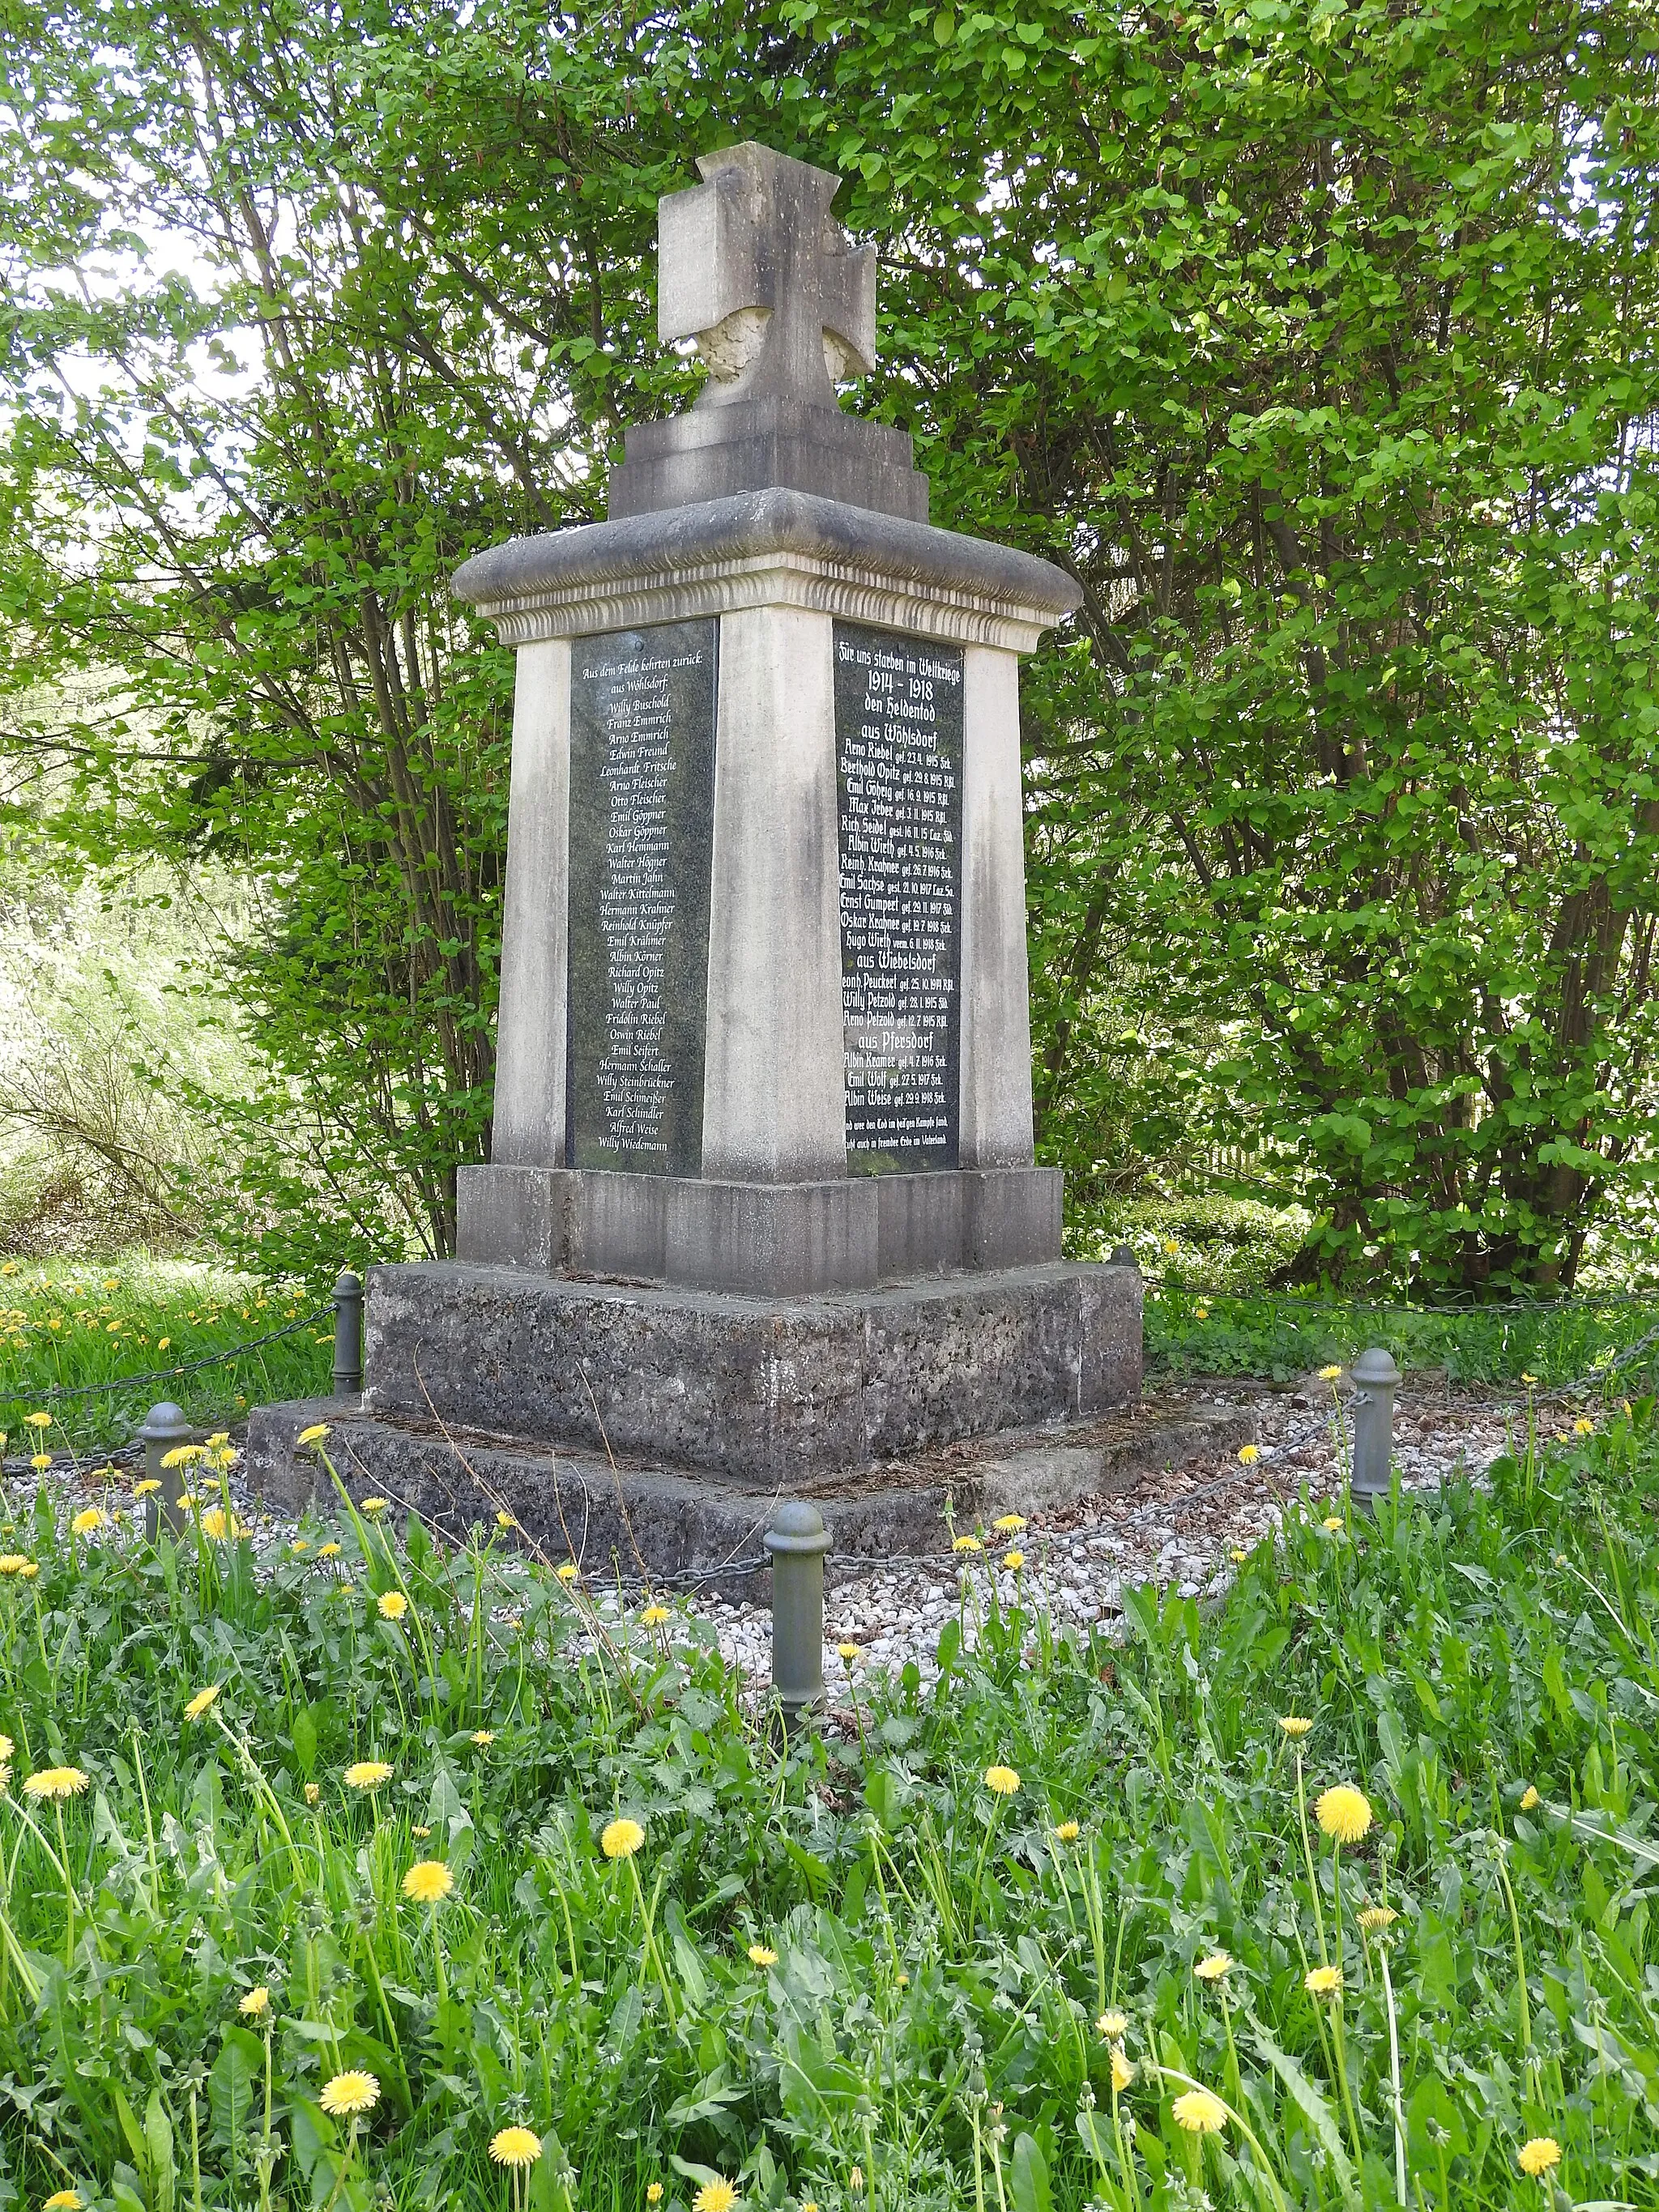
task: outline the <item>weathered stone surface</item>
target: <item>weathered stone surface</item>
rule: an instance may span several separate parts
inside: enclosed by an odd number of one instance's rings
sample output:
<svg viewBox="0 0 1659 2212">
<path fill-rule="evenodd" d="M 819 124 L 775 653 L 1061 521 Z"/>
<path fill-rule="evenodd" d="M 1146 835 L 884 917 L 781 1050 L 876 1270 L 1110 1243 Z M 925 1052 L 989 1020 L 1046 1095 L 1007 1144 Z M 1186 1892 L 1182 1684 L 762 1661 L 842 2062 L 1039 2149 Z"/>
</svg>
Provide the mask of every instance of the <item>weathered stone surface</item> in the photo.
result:
<svg viewBox="0 0 1659 2212">
<path fill-rule="evenodd" d="M 670 510 L 512 540 L 468 559 L 452 579 L 455 596 L 475 605 L 510 643 L 607 631 L 759 605 L 801 605 L 848 619 L 1018 651 L 1034 649 L 1043 630 L 1081 604 L 1081 588 L 1054 565 L 1018 550 L 777 485 Z"/>
<path fill-rule="evenodd" d="M 570 1442 L 770 1482 L 860 1468 L 966 1437 L 1086 1413 L 1133 1400 L 1140 1387 L 1142 1284 L 1135 1269 L 1056 1264 L 861 1292 L 769 1303 L 656 1286 L 574 1282 L 503 1268 L 428 1262 L 371 1270 L 366 1361 L 372 1410 L 423 1418 L 436 1409 L 446 1422 L 501 1435 Z"/>
<path fill-rule="evenodd" d="M 776 1489 L 759 1483 L 714 1480 L 678 1470 L 610 1462 L 588 1454 L 358 1413 L 355 1403 L 317 1400 L 258 1409 L 250 1425 L 246 1471 L 255 1492 L 294 1512 L 315 1501 L 326 1510 L 331 1487 L 313 1455 L 294 1450 L 296 1434 L 319 1419 L 330 1422 L 329 1453 L 353 1496 L 386 1495 L 454 1539 L 505 1509 L 519 1522 L 525 1540 L 556 1561 L 572 1556 L 593 1577 L 705 1577 L 732 1595 L 763 1600 L 767 1591 L 760 1538 L 775 1510 Z M 791 1489 L 817 1504 L 833 1537 L 826 1571 L 833 1581 L 899 1555 L 943 1555 L 957 1530 L 1011 1511 L 1033 1515 L 1132 1490 L 1140 1476 L 1235 1452 L 1257 1433 L 1249 1408 L 1196 1406 L 1143 1411 L 1118 1421 L 987 1439 L 981 1456 L 879 1471 L 860 1478 L 817 1477 Z"/>
<path fill-rule="evenodd" d="M 875 252 L 853 246 L 829 212 L 841 179 L 751 142 L 699 158 L 703 183 L 659 201 L 659 328 L 665 343 L 692 336 L 710 373 L 689 414 L 628 432 L 623 465 L 611 477 L 610 514 L 627 516 L 778 484 L 926 521 L 927 480 L 914 469 L 908 434 L 841 413 L 835 386 L 866 373 L 875 363 Z"/>
<path fill-rule="evenodd" d="M 793 1297 L 899 1283 L 932 1275 L 1037 1265 L 1059 1258 L 1062 1180 L 1059 1170 L 1036 1168 L 929 1172 L 767 1185 L 493 1164 L 459 1170 L 459 1257 L 463 1261 L 568 1275 L 617 1277 L 755 1296 Z"/>
</svg>

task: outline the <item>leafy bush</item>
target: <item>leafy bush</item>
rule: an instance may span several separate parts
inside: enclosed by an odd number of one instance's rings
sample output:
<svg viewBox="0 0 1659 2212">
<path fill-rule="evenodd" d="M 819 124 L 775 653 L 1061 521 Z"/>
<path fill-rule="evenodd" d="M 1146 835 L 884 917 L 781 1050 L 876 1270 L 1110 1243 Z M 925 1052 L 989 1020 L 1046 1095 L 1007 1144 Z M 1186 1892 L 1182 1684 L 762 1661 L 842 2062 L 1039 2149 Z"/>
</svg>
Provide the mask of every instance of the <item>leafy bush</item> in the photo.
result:
<svg viewBox="0 0 1659 2212">
<path fill-rule="evenodd" d="M 1146 2205 L 1392 2204 L 1398 2179 L 1445 2209 L 1534 2201 L 1516 2161 L 1526 2142 L 1553 2141 L 1572 2197 L 1654 2202 L 1650 1802 L 1659 1696 L 1654 1410 L 1647 1401 L 1569 1451 L 1500 1465 L 1491 1489 L 1382 1504 L 1374 1527 L 1300 1506 L 1212 1612 L 1146 1590 L 1127 1596 L 1124 1644 L 1054 1632 L 1030 1569 L 1011 1607 L 970 1574 L 937 1675 L 864 1685 L 849 1666 L 838 1726 L 781 1746 L 692 1621 L 653 1608 L 600 1620 L 585 1589 L 507 1549 L 507 1530 L 445 1554 L 414 1524 L 399 1542 L 365 1504 L 260 1565 L 230 1533 L 149 1543 L 64 1522 L 44 1496 L 0 1571 L 0 1711 L 20 1767 L 1 1809 L 8 1879 L 0 1926 L 0 2149 L 9 2199 L 70 2189 L 98 2205 L 486 2206 L 720 2208 L 731 2185 L 768 2212 L 895 2212 L 899 2204 Z M 528 2165 L 501 2170 L 488 2148 L 507 2128 Z"/>
</svg>

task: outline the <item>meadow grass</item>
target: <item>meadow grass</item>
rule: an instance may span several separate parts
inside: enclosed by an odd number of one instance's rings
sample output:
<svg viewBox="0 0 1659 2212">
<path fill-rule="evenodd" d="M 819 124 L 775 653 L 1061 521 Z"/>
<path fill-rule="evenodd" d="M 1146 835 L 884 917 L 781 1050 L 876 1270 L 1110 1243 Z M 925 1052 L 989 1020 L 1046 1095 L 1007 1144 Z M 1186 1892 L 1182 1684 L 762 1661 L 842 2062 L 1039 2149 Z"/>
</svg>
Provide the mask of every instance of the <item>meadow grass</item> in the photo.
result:
<svg viewBox="0 0 1659 2212">
<path fill-rule="evenodd" d="M 204 1429 L 240 1419 L 252 1404 L 325 1392 L 330 1389 L 332 1317 L 238 1354 L 237 1348 L 311 1314 L 317 1302 L 309 1292 L 283 1291 L 211 1265 L 127 1254 L 100 1263 L 7 1261 L 0 1266 L 0 1425 L 15 1455 L 27 1434 L 21 1425 L 29 1411 L 47 1410 L 54 1415 L 46 1448 L 97 1450 L 127 1443 L 151 1404 L 170 1398 Z M 125 1387 L 105 1388 L 133 1375 L 150 1377 Z"/>
<path fill-rule="evenodd" d="M 1147 1283 L 1145 1347 L 1149 1370 L 1177 1375 L 1238 1374 L 1289 1380 L 1334 1362 L 1346 1364 L 1367 1346 L 1383 1345 L 1406 1371 L 1443 1370 L 1452 1382 L 1521 1385 L 1632 1395 L 1653 1389 L 1659 1372 L 1659 1299 L 1619 1295 L 1437 1310 L 1331 1297 L 1328 1293 L 1250 1291 L 1218 1295 L 1187 1285 L 1176 1270 Z"/>
<path fill-rule="evenodd" d="M 45 1494 L 0 1562 L 0 1723 L 16 1747 L 0 1816 L 0 2194 L 33 2208 L 60 2192 L 121 2212 L 253 2206 L 723 2209 L 732 2191 L 768 2212 L 1231 2206 L 1459 2208 L 1659 2201 L 1659 1932 L 1652 1925 L 1659 1441 L 1645 1401 L 1566 1447 L 1500 1463 L 1489 1486 L 1383 1503 L 1375 1522 L 1309 1498 L 1213 1607 L 1129 1593 L 1119 1639 L 1055 1629 L 1035 1568 L 1004 1610 L 973 1564 L 933 1679 L 844 1680 L 835 1723 L 786 1744 L 687 1615 L 638 1604 L 602 1620 L 587 1587 L 522 1555 L 510 1526 L 448 1551 L 364 1504 L 259 1561 L 234 1534 L 157 1542 L 55 1516 Z"/>
</svg>

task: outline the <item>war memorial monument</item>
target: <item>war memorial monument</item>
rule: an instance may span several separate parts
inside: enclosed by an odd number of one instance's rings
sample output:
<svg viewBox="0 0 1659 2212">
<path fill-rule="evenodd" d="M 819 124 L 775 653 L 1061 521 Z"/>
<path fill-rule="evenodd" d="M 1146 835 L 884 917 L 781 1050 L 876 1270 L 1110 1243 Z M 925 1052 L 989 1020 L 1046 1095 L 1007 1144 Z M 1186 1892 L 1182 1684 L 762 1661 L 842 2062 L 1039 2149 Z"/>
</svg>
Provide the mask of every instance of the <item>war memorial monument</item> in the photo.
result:
<svg viewBox="0 0 1659 2212">
<path fill-rule="evenodd" d="M 839 1544 L 861 1548 L 860 1529 L 942 1547 L 941 1485 L 967 1512 L 1052 1487 L 1068 1427 L 1139 1398 L 1142 1284 L 1135 1267 L 1060 1260 L 1061 1175 L 1034 1164 L 1018 701 L 1018 662 L 1081 597 L 1071 577 L 1027 554 L 934 526 L 908 434 L 844 413 L 836 389 L 874 366 L 876 262 L 834 220 L 835 176 L 750 143 L 702 158 L 702 182 L 659 203 L 659 331 L 696 342 L 708 379 L 688 412 L 629 431 L 604 522 L 507 543 L 465 562 L 453 586 L 517 651 L 492 1158 L 460 1171 L 457 1259 L 375 1267 L 368 1278 L 365 1400 L 336 1430 L 350 1477 L 463 1526 L 498 1496 L 538 1540 L 669 1571 L 729 1557 L 780 1492 L 818 1499 Z M 255 1421 L 252 1471 L 279 1492 L 308 1480 L 287 1445 L 301 1409 L 270 1408 Z"/>
</svg>

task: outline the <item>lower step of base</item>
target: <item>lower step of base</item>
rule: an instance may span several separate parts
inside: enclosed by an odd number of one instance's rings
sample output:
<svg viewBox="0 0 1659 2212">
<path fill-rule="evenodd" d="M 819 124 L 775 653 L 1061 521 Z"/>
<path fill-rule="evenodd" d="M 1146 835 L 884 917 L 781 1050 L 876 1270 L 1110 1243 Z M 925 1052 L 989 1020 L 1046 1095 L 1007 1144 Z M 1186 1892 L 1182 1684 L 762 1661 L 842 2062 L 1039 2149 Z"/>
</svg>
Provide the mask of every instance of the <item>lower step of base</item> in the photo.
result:
<svg viewBox="0 0 1659 2212">
<path fill-rule="evenodd" d="M 381 1494 L 453 1540 L 508 1512 L 527 1543 L 556 1563 L 569 1557 L 596 1581 L 711 1583 L 729 1595 L 763 1602 L 770 1585 L 760 1540 L 781 1494 L 775 1488 L 671 1468 L 621 1464 L 541 1443 L 362 1413 L 353 1401 L 313 1400 L 257 1408 L 250 1424 L 246 1467 L 254 1492 L 289 1511 L 330 1504 L 328 1477 L 296 1437 L 314 1422 L 329 1423 L 328 1452 L 354 1498 Z M 1152 1401 L 1090 1421 L 1004 1433 L 857 1474 L 809 1477 L 787 1490 L 817 1504 L 833 1538 L 825 1571 L 833 1582 L 896 1556 L 947 1558 L 952 1537 L 1007 1513 L 1036 1514 L 1131 1490 L 1143 1475 L 1236 1452 L 1256 1436 L 1251 1410 L 1179 1399 Z"/>
</svg>

